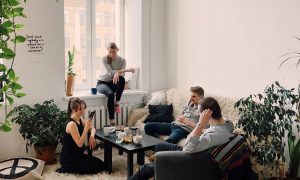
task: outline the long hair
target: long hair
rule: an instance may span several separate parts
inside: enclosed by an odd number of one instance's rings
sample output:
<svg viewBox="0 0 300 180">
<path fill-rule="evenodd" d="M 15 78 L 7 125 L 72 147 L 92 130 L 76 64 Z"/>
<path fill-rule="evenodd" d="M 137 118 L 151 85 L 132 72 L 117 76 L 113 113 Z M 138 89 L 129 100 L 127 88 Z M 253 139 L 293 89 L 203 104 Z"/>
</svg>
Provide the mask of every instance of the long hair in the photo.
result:
<svg viewBox="0 0 300 180">
<path fill-rule="evenodd" d="M 73 110 L 77 111 L 80 107 L 81 109 L 81 104 L 84 104 L 86 109 L 86 106 L 87 108 L 86 102 L 80 99 L 75 97 L 76 98 L 71 98 L 68 103 L 68 108 L 67 113 L 68 111 L 68 116 L 70 119 Z"/>
</svg>

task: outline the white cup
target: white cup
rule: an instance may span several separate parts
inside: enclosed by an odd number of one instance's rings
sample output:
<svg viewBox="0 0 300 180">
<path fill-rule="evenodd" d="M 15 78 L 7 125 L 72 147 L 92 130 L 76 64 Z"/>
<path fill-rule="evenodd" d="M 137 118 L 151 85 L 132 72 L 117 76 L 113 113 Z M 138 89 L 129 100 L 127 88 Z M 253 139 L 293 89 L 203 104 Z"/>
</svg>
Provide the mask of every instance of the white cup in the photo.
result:
<svg viewBox="0 0 300 180">
<path fill-rule="evenodd" d="M 127 134 L 129 134 L 130 129 L 128 128 L 130 127 L 124 127 L 124 132 Z"/>
<path fill-rule="evenodd" d="M 133 142 L 136 144 L 141 144 L 142 140 L 142 136 L 134 136 L 133 138 Z"/>
<path fill-rule="evenodd" d="M 103 130 L 104 136 L 109 136 L 109 134 L 114 132 L 116 129 L 116 127 L 105 126 L 104 128 L 103 126 Z"/>
<path fill-rule="evenodd" d="M 126 135 L 126 133 L 124 132 L 118 132 L 117 136 L 119 140 L 120 139 L 121 139 L 125 137 Z"/>
</svg>

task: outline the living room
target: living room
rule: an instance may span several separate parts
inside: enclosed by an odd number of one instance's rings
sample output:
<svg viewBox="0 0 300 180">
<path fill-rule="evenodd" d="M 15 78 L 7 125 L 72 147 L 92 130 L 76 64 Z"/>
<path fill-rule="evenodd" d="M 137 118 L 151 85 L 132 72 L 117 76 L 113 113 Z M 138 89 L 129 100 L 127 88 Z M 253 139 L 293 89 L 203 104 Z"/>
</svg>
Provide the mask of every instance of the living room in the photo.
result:
<svg viewBox="0 0 300 180">
<path fill-rule="evenodd" d="M 96 87 L 99 60 L 97 56 L 102 57 L 107 55 L 106 45 L 111 41 L 115 41 L 119 48 L 119 55 L 126 59 L 127 67 L 137 69 L 134 75 L 126 72 L 126 79 L 135 82 L 133 90 L 125 90 L 120 102 L 125 105 L 140 106 L 144 103 L 144 95 L 163 90 L 167 91 L 173 88 L 189 93 L 189 88 L 193 86 L 200 86 L 204 88 L 206 94 L 227 97 L 234 101 L 253 94 L 263 94 L 266 87 L 278 81 L 283 88 L 290 89 L 294 88 L 293 94 L 298 98 L 299 68 L 296 68 L 299 61 L 298 54 L 300 25 L 297 20 L 300 16 L 298 9 L 300 2 L 295 0 L 288 1 L 280 0 L 261 1 L 257 0 L 240 1 L 236 0 L 225 1 L 207 0 L 120 0 L 116 1 L 102 0 L 93 1 L 67 0 L 29 0 L 25 3 L 20 0 L 26 18 L 16 18 L 15 22 L 25 25 L 17 34 L 26 37 L 25 43 L 17 43 L 15 61 L 13 67 L 19 83 L 24 87 L 19 91 L 27 95 L 21 98 L 14 98 L 14 105 L 8 106 L 9 110 L 23 104 L 31 106 L 52 99 L 62 111 L 67 109 L 70 96 L 66 96 L 66 87 L 68 59 L 68 52 L 75 46 L 74 70 L 76 74 L 73 97 L 78 97 L 85 100 L 88 107 L 101 106 L 105 107 L 107 99 L 103 94 L 91 95 L 91 89 Z M 19 132 L 20 126 L 14 122 L 11 131 L 7 132 L 0 131 L 0 162 L 9 158 L 23 157 L 37 157 L 32 145 L 26 153 L 26 141 Z M 126 152 L 119 161 L 120 167 L 114 174 L 115 167 L 113 158 L 113 170 L 111 174 L 65 176 L 55 172 L 50 172 L 52 177 L 58 178 L 113 179 L 127 179 Z M 113 15 L 102 9 L 98 12 L 95 8 L 98 3 L 104 3 L 103 7 L 113 6 Z M 286 174 L 290 160 L 290 155 L 287 145 L 284 149 Z M 100 18 L 99 23 L 101 28 L 108 24 L 113 30 L 97 30 L 97 14 Z M 72 3 L 82 4 L 78 13 L 67 8 L 73 8 Z M 0 117 L 0 122 L 4 122 L 6 115 L 3 102 Z M 103 31 L 113 31 L 113 37 L 106 38 Z M 294 127 L 295 143 L 300 137 L 299 132 Z M 80 23 L 84 19 L 84 29 L 75 25 L 75 21 Z M 3 63 L 9 65 L 12 61 L 4 59 Z M 79 55 L 81 49 L 85 49 L 83 56 Z M 134 172 L 141 167 L 135 164 Z M 96 52 L 98 42 L 101 51 Z M 61 146 L 56 151 L 59 156 Z M 31 43 L 38 42 L 38 46 Z M 122 120 L 119 124 L 125 125 Z M 38 51 L 32 50 L 37 47 Z"/>
</svg>

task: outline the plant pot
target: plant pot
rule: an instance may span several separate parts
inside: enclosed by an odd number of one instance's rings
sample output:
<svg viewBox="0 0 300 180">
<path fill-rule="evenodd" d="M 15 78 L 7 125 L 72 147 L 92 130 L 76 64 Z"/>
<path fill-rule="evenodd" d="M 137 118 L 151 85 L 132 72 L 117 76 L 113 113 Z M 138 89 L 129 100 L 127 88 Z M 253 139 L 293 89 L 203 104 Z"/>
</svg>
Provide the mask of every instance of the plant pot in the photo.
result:
<svg viewBox="0 0 300 180">
<path fill-rule="evenodd" d="M 34 148 L 37 156 L 37 159 L 44 160 L 47 165 L 51 165 L 56 164 L 57 160 L 56 158 L 55 160 L 55 153 L 57 145 L 47 146 L 37 146 L 39 145 L 34 144 Z"/>
<path fill-rule="evenodd" d="M 73 94 L 75 80 L 75 76 L 70 75 L 69 74 L 67 78 L 67 82 L 66 95 L 68 96 L 72 96 Z"/>
</svg>

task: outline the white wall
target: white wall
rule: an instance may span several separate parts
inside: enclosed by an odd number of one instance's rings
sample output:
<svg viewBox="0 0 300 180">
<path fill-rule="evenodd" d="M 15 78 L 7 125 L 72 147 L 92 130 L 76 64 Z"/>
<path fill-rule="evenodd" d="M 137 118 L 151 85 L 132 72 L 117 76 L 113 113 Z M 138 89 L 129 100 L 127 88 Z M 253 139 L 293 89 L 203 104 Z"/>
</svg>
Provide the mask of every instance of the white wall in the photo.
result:
<svg viewBox="0 0 300 180">
<path fill-rule="evenodd" d="M 221 1 L 215 0 L 166 0 L 166 46 L 168 73 L 168 86 L 172 87 L 187 88 L 194 85 L 199 85 L 204 87 L 207 92 L 228 96 L 237 97 L 247 96 L 251 93 L 262 92 L 267 84 L 269 84 L 277 80 L 290 88 L 296 87 L 299 82 L 300 68 L 297 72 L 294 68 L 285 68 L 278 70 L 280 62 L 279 57 L 284 54 L 293 50 L 299 49 L 300 42 L 293 37 L 300 35 L 300 24 L 298 23 L 300 16 L 299 5 L 300 7 L 300 1 L 294 0 L 287 1 L 283 0 L 248 0 L 244 1 L 238 0 Z"/>
</svg>

